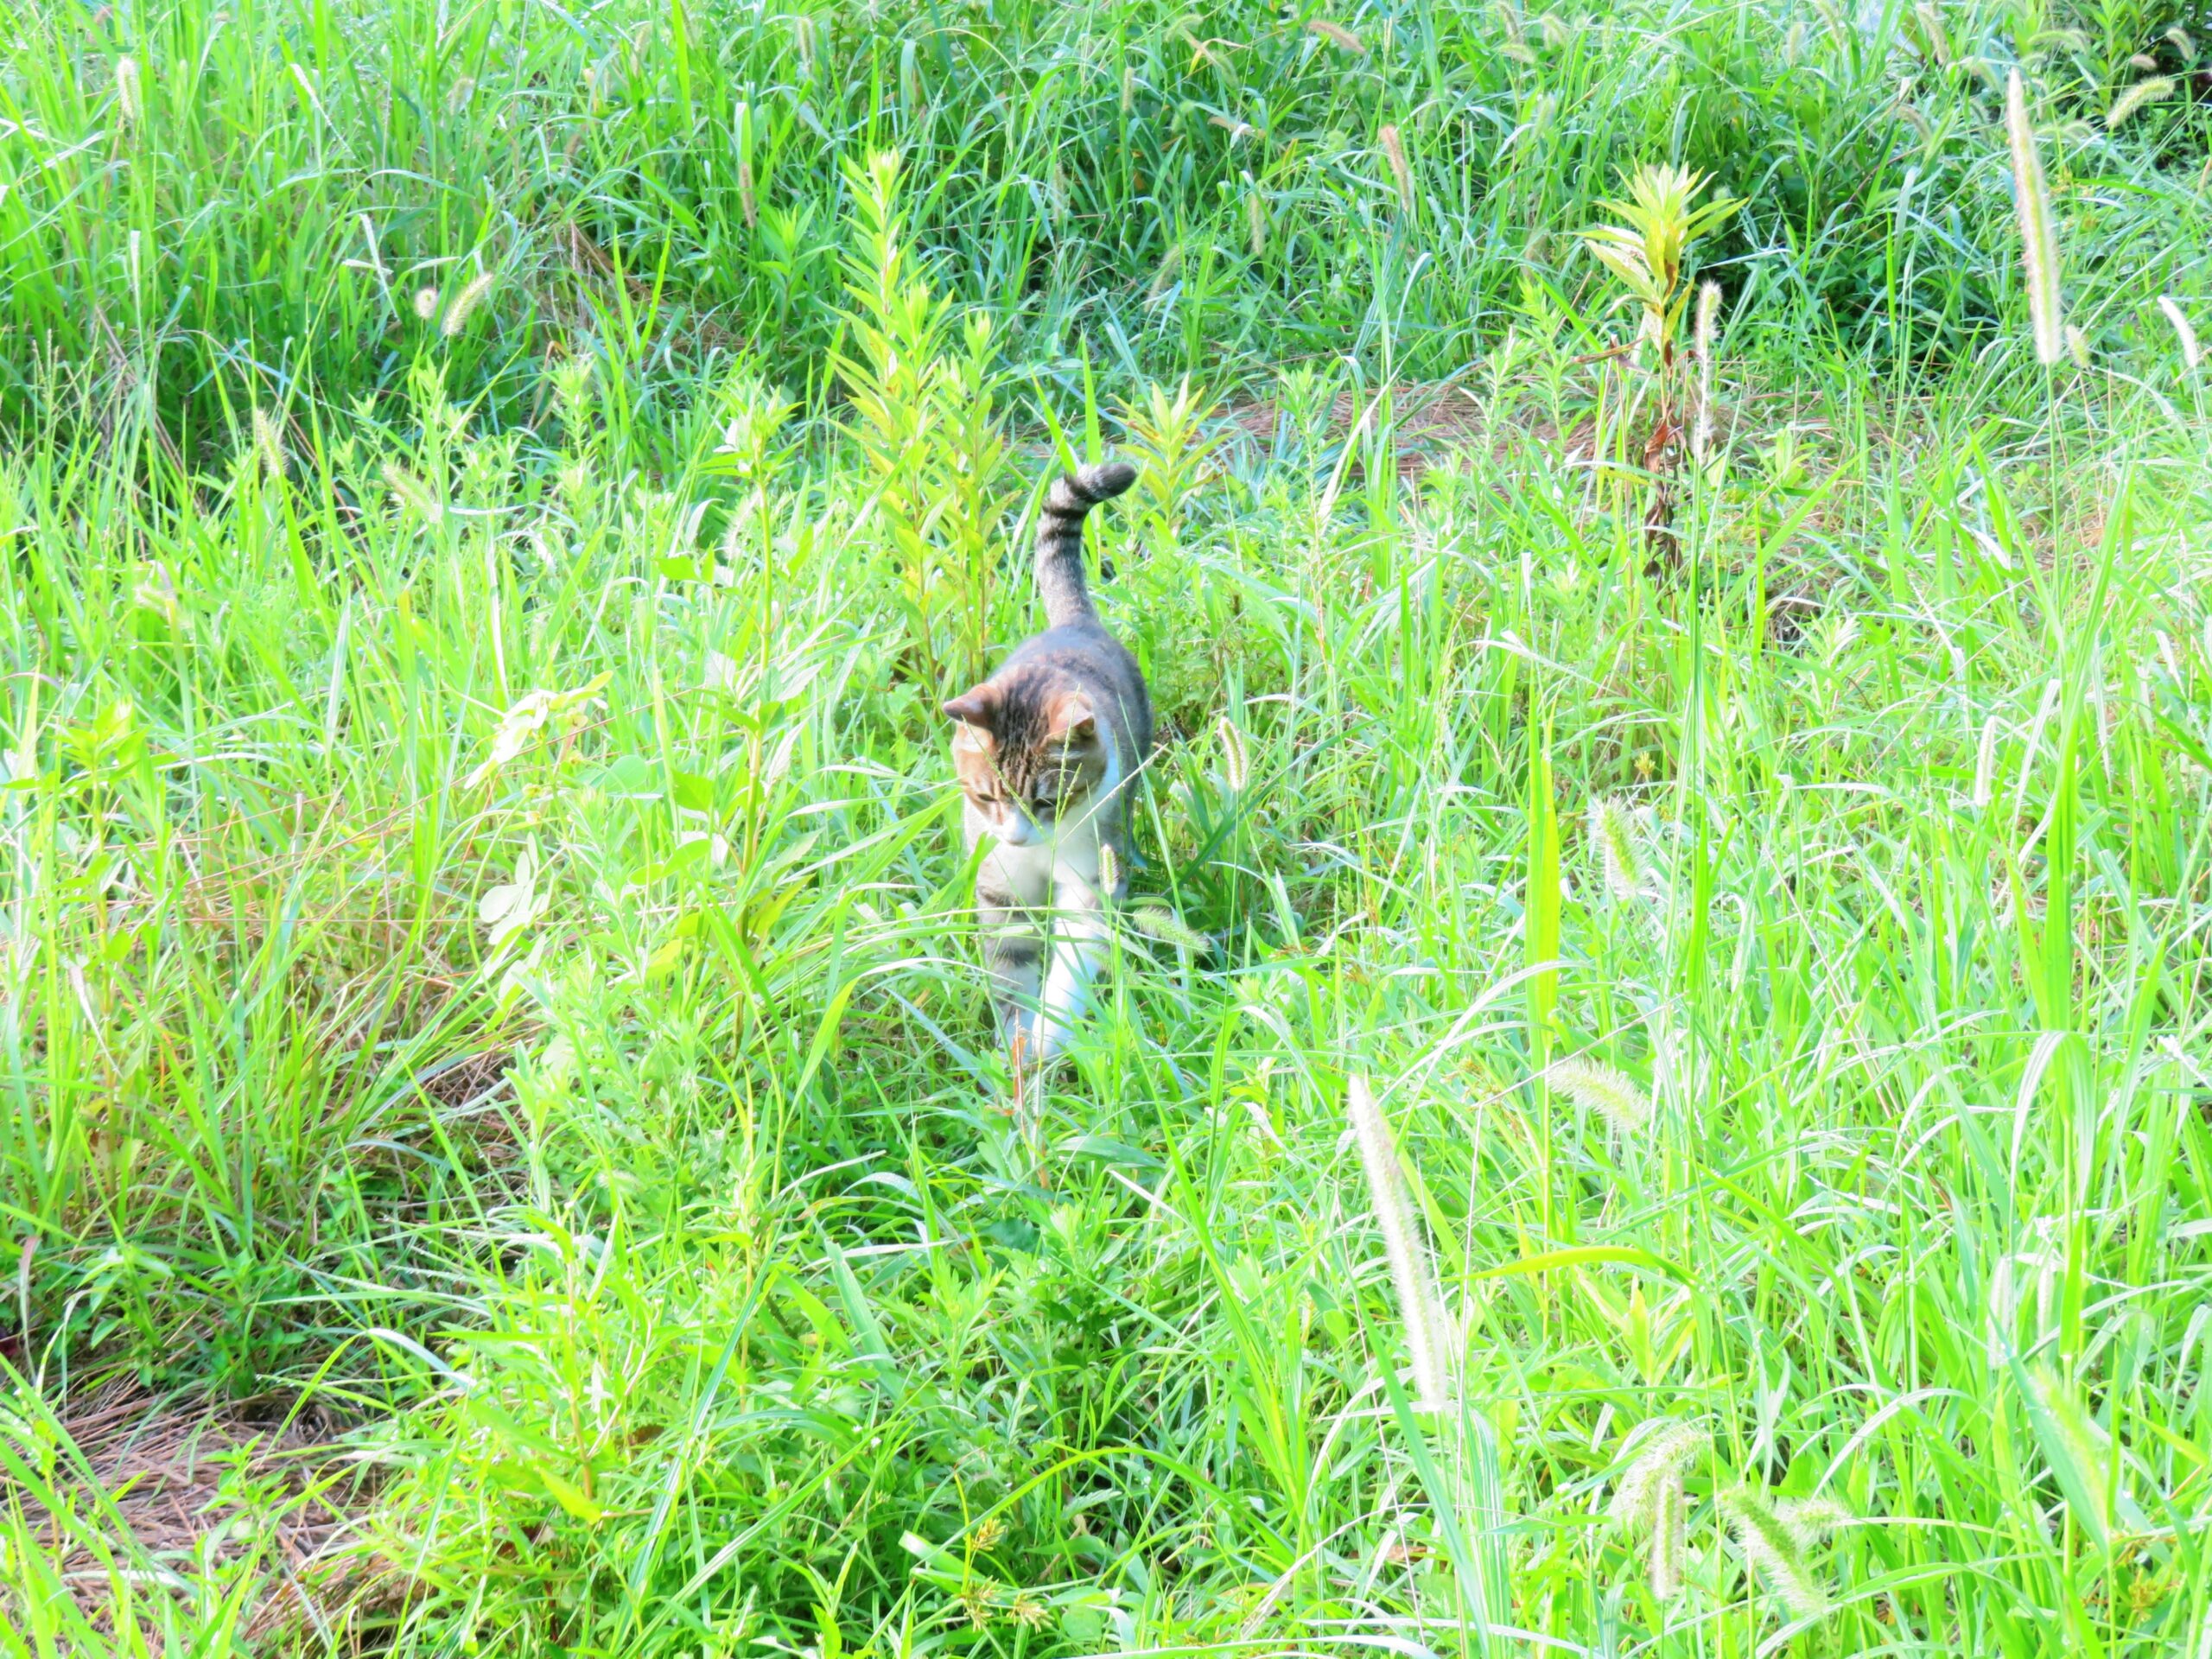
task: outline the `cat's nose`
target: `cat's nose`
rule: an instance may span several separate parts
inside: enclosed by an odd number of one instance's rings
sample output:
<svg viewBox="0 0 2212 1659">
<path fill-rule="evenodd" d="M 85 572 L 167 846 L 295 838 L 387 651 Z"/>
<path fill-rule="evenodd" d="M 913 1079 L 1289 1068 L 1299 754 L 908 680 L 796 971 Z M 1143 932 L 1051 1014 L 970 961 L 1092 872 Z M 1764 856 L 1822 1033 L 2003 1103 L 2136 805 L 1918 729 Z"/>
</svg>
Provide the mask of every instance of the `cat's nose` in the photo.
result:
<svg viewBox="0 0 2212 1659">
<path fill-rule="evenodd" d="M 998 838 L 1006 844 L 1015 847 L 1024 847 L 1033 844 L 1037 838 L 1036 827 L 1027 815 L 1016 809 L 1008 808 L 1000 817 L 997 831 Z"/>
</svg>

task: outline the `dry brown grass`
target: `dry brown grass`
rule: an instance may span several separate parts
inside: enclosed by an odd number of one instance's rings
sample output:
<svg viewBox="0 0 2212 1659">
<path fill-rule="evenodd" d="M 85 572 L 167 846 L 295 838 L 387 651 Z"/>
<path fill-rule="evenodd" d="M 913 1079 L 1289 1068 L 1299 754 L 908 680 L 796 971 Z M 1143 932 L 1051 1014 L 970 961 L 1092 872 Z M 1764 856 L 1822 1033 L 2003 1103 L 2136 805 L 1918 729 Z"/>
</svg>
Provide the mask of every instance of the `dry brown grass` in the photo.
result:
<svg viewBox="0 0 2212 1659">
<path fill-rule="evenodd" d="M 358 1547 L 358 1521 L 374 1497 L 375 1481 L 334 1442 L 340 1425 L 316 1408 L 289 1408 L 276 1401 L 217 1402 L 151 1395 L 126 1376 L 76 1395 L 55 1416 L 65 1440 L 47 1495 L 67 1511 L 58 1516 L 35 1495 L 0 1478 L 0 1501 L 22 1506 L 29 1535 L 45 1541 L 79 1609 L 101 1628 L 112 1616 L 111 1567 L 171 1569 L 199 1575 L 259 1555 L 266 1573 L 248 1624 L 257 1634 L 329 1618 L 378 1576 L 373 1559 Z M 111 1560 L 104 1562 L 83 1541 L 88 1535 L 106 1540 Z"/>
<path fill-rule="evenodd" d="M 1393 389 L 1393 423 L 1397 474 L 1408 483 L 1454 454 L 1487 444 L 1495 454 L 1529 429 L 1516 426 L 1511 432 L 1500 431 L 1497 410 L 1484 405 L 1471 391 L 1462 385 L 1404 384 Z M 1283 416 L 1282 406 L 1269 399 L 1259 398 L 1231 406 L 1225 413 L 1230 424 L 1263 444 L 1272 442 Z M 1374 393 L 1344 391 L 1333 397 L 1321 437 L 1331 442 L 1347 441 L 1374 399 Z M 1556 432 L 1538 435 L 1556 439 Z"/>
<path fill-rule="evenodd" d="M 690 346 L 702 352 L 741 353 L 753 343 L 730 327 L 714 309 L 702 305 L 688 291 L 664 287 L 637 274 L 622 270 L 616 261 L 580 223 L 571 220 L 556 228 L 555 240 L 562 257 L 554 272 L 562 271 L 580 289 L 592 289 L 608 300 L 618 285 L 626 292 L 631 306 L 641 313 L 660 313 L 665 327 L 682 334 Z M 564 284 L 556 281 L 541 285 L 537 300 L 569 335 L 586 340 L 597 324 L 582 292 L 563 292 Z"/>
</svg>

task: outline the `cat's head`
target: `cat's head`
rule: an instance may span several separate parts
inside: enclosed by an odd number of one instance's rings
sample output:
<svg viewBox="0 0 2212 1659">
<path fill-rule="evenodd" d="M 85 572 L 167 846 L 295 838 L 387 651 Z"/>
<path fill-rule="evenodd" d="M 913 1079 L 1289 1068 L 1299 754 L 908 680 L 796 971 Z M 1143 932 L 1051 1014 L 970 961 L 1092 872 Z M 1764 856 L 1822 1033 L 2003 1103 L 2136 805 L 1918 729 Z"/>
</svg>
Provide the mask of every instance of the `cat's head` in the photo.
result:
<svg viewBox="0 0 2212 1659">
<path fill-rule="evenodd" d="M 952 747 L 956 772 L 966 798 L 999 839 L 1013 845 L 1027 844 L 1060 819 L 1084 810 L 1105 782 L 1110 768 L 1110 747 L 1090 696 L 1083 690 L 1039 676 L 1014 675 L 988 680 L 942 707 L 957 724 Z"/>
</svg>

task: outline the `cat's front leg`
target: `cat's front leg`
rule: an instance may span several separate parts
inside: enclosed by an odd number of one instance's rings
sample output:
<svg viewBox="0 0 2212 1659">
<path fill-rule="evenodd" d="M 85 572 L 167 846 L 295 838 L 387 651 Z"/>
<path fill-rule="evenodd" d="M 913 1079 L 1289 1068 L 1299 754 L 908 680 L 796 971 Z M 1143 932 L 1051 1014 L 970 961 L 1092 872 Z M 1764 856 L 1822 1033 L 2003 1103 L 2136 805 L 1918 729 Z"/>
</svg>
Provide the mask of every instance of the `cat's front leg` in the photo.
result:
<svg viewBox="0 0 2212 1659">
<path fill-rule="evenodd" d="M 1051 1064 L 1063 1050 L 1074 1024 L 1088 1007 L 1090 988 L 1106 962 L 1110 931 L 1104 896 L 1084 876 L 1063 866 L 1056 874 L 1051 916 L 1050 962 L 1037 1014 L 1033 1049 L 1040 1065 Z"/>
<path fill-rule="evenodd" d="M 1031 1027 L 1044 997 L 1047 944 L 1044 922 L 1051 892 L 1048 866 L 1042 866 L 1033 849 L 1000 844 L 986 855 L 978 873 L 976 895 L 978 924 L 1000 1040 L 1011 1046 L 1019 1033 Z"/>
</svg>

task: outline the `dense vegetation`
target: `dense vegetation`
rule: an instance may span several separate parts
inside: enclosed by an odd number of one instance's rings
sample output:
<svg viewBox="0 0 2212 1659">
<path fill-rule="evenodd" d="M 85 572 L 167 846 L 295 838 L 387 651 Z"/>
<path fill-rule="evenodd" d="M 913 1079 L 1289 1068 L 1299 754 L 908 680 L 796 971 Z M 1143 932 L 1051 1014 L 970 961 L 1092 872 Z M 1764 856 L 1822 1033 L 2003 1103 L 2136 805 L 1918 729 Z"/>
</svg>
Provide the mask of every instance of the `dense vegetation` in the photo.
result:
<svg viewBox="0 0 2212 1659">
<path fill-rule="evenodd" d="M 736 1655 L 2189 1653 L 2212 1644 L 2212 16 L 2186 4 L 1618 0 L 1598 15 L 1430 0 L 1351 8 L 918 0 L 863 3 L 32 0 L 0 61 L 0 1654 Z M 1144 471 L 1096 526 L 1109 618 L 1144 661 L 1165 725 L 1111 989 L 1068 1070 L 1017 1099 L 989 1039 L 937 701 L 1033 626 L 1024 525 L 1049 468 L 1112 450 Z M 1652 219 L 1662 165 L 1710 215 L 1648 296 L 1584 233 Z M 2031 312 L 2023 251 L 2049 208 L 2059 312 Z"/>
</svg>

